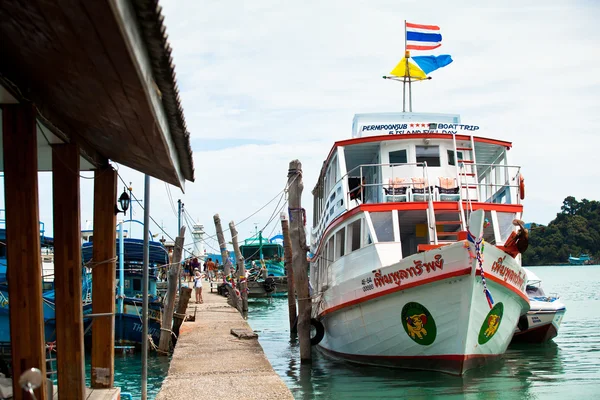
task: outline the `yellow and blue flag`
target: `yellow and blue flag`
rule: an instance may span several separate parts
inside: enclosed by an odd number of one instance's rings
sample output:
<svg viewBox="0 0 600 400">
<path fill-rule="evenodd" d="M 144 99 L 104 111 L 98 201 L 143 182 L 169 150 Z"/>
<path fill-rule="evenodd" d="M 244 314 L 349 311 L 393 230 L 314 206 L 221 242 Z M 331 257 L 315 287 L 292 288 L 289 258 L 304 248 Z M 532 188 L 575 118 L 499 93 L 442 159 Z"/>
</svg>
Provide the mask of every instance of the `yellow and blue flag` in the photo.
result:
<svg viewBox="0 0 600 400">
<path fill-rule="evenodd" d="M 442 55 L 438 56 L 415 56 L 411 58 L 425 74 L 429 74 L 431 72 L 448 65 L 453 61 L 450 55 Z"/>
</svg>

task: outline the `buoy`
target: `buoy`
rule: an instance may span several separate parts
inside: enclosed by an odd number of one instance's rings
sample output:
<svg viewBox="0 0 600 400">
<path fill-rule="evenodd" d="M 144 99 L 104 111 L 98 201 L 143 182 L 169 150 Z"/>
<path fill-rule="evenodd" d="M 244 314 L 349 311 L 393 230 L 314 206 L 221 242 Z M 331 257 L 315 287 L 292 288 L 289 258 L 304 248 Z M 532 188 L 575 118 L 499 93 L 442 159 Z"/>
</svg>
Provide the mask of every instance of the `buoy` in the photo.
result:
<svg viewBox="0 0 600 400">
<path fill-rule="evenodd" d="M 524 200 L 525 196 L 525 191 L 524 178 L 522 174 L 519 174 L 519 185 L 520 199 L 523 200 Z"/>
</svg>

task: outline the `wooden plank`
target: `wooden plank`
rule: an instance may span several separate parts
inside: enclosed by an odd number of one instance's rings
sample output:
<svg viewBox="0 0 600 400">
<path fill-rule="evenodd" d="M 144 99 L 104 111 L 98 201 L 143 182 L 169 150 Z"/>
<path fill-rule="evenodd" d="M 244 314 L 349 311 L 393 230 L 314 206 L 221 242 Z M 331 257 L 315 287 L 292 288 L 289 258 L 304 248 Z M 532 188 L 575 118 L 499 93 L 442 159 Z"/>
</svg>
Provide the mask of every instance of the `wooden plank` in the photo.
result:
<svg viewBox="0 0 600 400">
<path fill-rule="evenodd" d="M 39 368 L 44 378 L 46 374 L 44 324 L 42 302 L 42 287 L 38 197 L 36 112 L 33 105 L 29 104 L 2 105 L 3 114 L 4 190 L 6 213 L 7 259 L 7 278 L 9 282 L 9 304 L 13 383 L 13 387 L 19 388 L 18 380 L 21 374 L 31 368 Z M 37 399 L 47 399 L 45 380 L 41 387 L 35 391 Z M 15 390 L 14 399 L 20 400 L 24 398 L 23 391 Z"/>
<path fill-rule="evenodd" d="M 240 250 L 238 237 L 238 233 L 236 229 L 234 221 L 231 221 L 229 224 L 237 267 L 237 270 L 234 277 L 234 281 L 238 282 L 239 289 L 241 296 L 241 309 L 242 313 L 247 312 L 248 310 L 248 287 L 247 283 L 245 265 L 245 261 L 242 255 Z"/>
<path fill-rule="evenodd" d="M 55 296 L 56 304 L 57 365 L 58 381 L 62 398 L 85 399 L 85 360 L 83 336 L 82 278 L 80 242 L 80 180 L 79 175 L 80 159 L 79 148 L 76 144 L 53 145 L 52 161 L 53 193 L 54 248 Z"/>
<path fill-rule="evenodd" d="M 114 315 L 107 317 L 96 317 L 92 328 L 91 381 L 92 388 L 111 388 L 114 383 L 114 326 L 116 274 L 116 216 L 115 211 L 117 180 L 117 173 L 110 167 L 96 170 L 94 180 L 94 210 L 93 214 L 94 232 L 94 241 L 92 261 L 92 284 L 93 302 L 92 307 L 93 313 L 110 313 Z"/>
</svg>

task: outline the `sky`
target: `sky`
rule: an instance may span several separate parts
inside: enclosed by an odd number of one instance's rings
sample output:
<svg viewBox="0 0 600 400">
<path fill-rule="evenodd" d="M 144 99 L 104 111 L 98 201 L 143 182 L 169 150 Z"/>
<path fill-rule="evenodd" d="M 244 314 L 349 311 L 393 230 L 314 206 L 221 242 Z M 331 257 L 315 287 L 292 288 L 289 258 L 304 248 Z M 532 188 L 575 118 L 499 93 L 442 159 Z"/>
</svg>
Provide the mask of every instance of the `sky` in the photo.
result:
<svg viewBox="0 0 600 400">
<path fill-rule="evenodd" d="M 194 154 L 195 182 L 186 184 L 185 192 L 152 178 L 150 206 L 151 215 L 171 237 L 177 232 L 177 218 L 171 200 L 182 199 L 190 219 L 203 224 L 208 235 L 214 234 L 213 214 L 219 213 L 225 226 L 230 220 L 239 222 L 240 239 L 250 236 L 256 228 L 275 234 L 280 232 L 277 201 L 285 185 L 289 161 L 299 159 L 303 166 L 303 205 L 307 210 L 309 227 L 312 220 L 312 190 L 323 162 L 334 141 L 350 138 L 354 113 L 402 111 L 402 85 L 382 79 L 401 60 L 404 50 L 404 21 L 441 26 L 443 46 L 431 52 L 413 52 L 413 55 L 450 54 L 455 62 L 431 74 L 432 80 L 413 85 L 413 110 L 419 112 L 459 113 L 463 123 L 481 126 L 478 135 L 514 142 L 509 154 L 510 165 L 521 165 L 526 185 L 524 220 L 546 224 L 554 218 L 566 196 L 600 200 L 599 171 L 597 165 L 600 93 L 599 32 L 595 25 L 600 16 L 600 3 L 592 0 L 482 2 L 478 1 L 358 1 L 228 1 L 162 0 L 162 4 L 186 121 Z M 42 173 L 40 177 L 40 218 L 51 228 L 52 220 L 50 175 Z M 92 219 L 93 180 L 82 179 L 82 223 Z M 124 181 L 132 183 L 136 198 L 144 198 L 143 175 L 122 166 L 117 166 Z M 134 204 L 134 218 L 142 220 L 144 211 Z M 208 251 L 218 247 L 215 239 L 207 239 Z M 276 200 L 252 217 L 247 218 L 272 199 Z M 152 226 L 152 234 L 160 232 L 160 227 Z"/>
</svg>

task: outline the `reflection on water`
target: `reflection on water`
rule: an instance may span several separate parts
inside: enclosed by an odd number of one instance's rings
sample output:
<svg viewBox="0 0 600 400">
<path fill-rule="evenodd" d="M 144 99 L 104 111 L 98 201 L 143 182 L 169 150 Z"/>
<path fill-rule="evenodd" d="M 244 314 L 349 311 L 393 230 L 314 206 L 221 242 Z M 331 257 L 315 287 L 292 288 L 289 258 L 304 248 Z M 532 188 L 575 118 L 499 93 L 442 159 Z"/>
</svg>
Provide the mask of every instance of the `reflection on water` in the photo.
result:
<svg viewBox="0 0 600 400">
<path fill-rule="evenodd" d="M 567 309 L 558 337 L 554 341 L 541 345 L 520 344 L 509 347 L 504 359 L 483 368 L 469 371 L 466 375 L 459 377 L 433 372 L 415 371 L 363 366 L 333 360 L 314 349 L 312 365 L 300 365 L 298 341 L 289 339 L 287 299 L 257 300 L 250 302 L 248 321 L 254 330 L 258 331 L 260 343 L 274 368 L 298 399 L 432 398 L 463 399 L 506 399 L 537 398 L 541 399 L 600 398 L 600 266 L 574 266 L 570 267 L 538 267 L 533 270 L 543 281 L 545 293 L 559 293 Z"/>
</svg>

